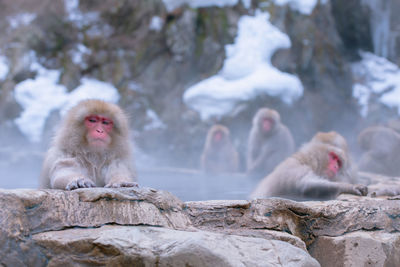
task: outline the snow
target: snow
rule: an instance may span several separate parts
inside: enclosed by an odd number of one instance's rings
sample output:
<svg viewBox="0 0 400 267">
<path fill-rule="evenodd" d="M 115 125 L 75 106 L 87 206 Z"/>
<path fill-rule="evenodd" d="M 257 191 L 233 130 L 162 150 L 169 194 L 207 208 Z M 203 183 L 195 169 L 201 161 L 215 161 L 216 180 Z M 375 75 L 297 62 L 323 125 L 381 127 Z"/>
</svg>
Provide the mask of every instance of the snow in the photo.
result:
<svg viewBox="0 0 400 267">
<path fill-rule="evenodd" d="M 271 57 L 276 50 L 282 48 L 289 48 L 291 44 L 288 36 L 281 32 L 268 21 L 269 17 L 268 13 L 257 12 L 256 16 L 243 16 L 239 21 L 238 30 L 238 34 L 233 44 L 225 47 L 227 57 L 221 70 L 218 74 L 200 82 L 187 89 L 183 97 L 184 101 L 187 105 L 200 113 L 202 119 L 206 120 L 214 116 L 218 117 L 230 113 L 235 107 L 237 103 L 255 98 L 259 95 L 267 94 L 271 96 L 279 97 L 285 102 L 289 104 L 303 94 L 303 87 L 300 81 L 296 76 L 282 72 L 271 65 Z"/>
<path fill-rule="evenodd" d="M 0 56 L 0 80 L 4 80 L 6 77 L 9 71 L 9 68 L 7 62 L 7 58 L 3 56 Z"/>
<path fill-rule="evenodd" d="M 67 18 L 74 23 L 77 27 L 82 28 L 89 25 L 94 24 L 99 21 L 100 15 L 98 12 L 86 12 L 84 15 L 81 11 L 79 7 L 79 0 L 64 0 L 64 4 L 67 15 Z"/>
<path fill-rule="evenodd" d="M 164 23 L 163 19 L 158 16 L 153 16 L 150 23 L 149 28 L 151 30 L 158 32 L 162 30 Z"/>
<path fill-rule="evenodd" d="M 83 59 L 83 58 L 85 55 L 89 55 L 91 54 L 91 50 L 84 45 L 82 44 L 77 44 L 75 48 L 76 49 L 71 49 L 70 52 L 71 58 L 73 63 L 77 65 L 86 65 L 86 64 Z"/>
<path fill-rule="evenodd" d="M 186 4 L 193 8 L 211 7 L 214 6 L 218 7 L 233 6 L 237 5 L 239 2 L 239 0 L 163 0 L 165 6 L 168 12 L 170 12 Z M 288 5 L 292 8 L 306 15 L 310 15 L 318 2 L 318 0 L 274 0 L 275 5 Z M 245 8 L 249 9 L 251 6 L 251 0 L 241 0 Z M 321 3 L 324 4 L 328 1 L 326 0 L 321 0 Z"/>
<path fill-rule="evenodd" d="M 163 0 L 165 6 L 168 12 L 170 12 L 186 4 L 193 8 L 211 7 L 214 6 L 218 7 L 233 6 L 239 3 L 239 0 Z M 246 8 L 250 8 L 251 2 L 250 0 L 242 0 L 243 4 Z"/>
<path fill-rule="evenodd" d="M 289 5 L 292 9 L 296 10 L 305 15 L 310 15 L 318 2 L 318 0 L 275 0 L 275 4 L 278 5 Z M 326 3 L 326 0 L 320 2 L 324 3 L 322 4 Z"/>
<path fill-rule="evenodd" d="M 144 126 L 144 130 L 147 131 L 157 129 L 165 129 L 166 127 L 166 126 L 160 119 L 154 111 L 150 109 L 149 108 L 146 112 L 147 117 L 150 119 L 150 122 Z"/>
<path fill-rule="evenodd" d="M 119 94 L 117 89 L 111 84 L 94 79 L 82 78 L 81 81 L 81 85 L 77 87 L 77 88 L 67 95 L 67 99 L 61 111 L 62 115 L 66 113 L 71 107 L 75 105 L 79 102 L 86 99 L 93 99 L 93 98 L 115 103 L 119 101 Z"/>
<path fill-rule="evenodd" d="M 25 26 L 30 24 L 36 17 L 36 14 L 28 13 L 21 13 L 14 16 L 8 18 L 8 20 L 9 24 L 12 29 L 15 29 L 21 26 Z"/>
<path fill-rule="evenodd" d="M 81 100 L 92 98 L 100 99 L 116 103 L 119 99 L 119 95 L 117 89 L 111 85 L 107 83 L 92 79 L 84 78 L 81 81 L 81 85 L 69 93 L 64 85 L 57 84 L 60 76 L 60 71 L 56 70 L 48 70 L 37 64 L 33 64 L 32 69 L 38 71 L 38 75 L 33 79 L 28 79 L 17 84 L 14 91 L 16 101 L 23 107 L 23 111 L 20 116 L 15 121 L 22 133 L 32 142 L 39 142 L 41 138 L 46 119 L 52 110 L 61 110 L 62 116 L 70 108 Z"/>
<path fill-rule="evenodd" d="M 384 58 L 368 52 L 361 52 L 362 59 L 360 62 L 354 63 L 352 67 L 353 73 L 357 80 L 353 87 L 353 96 L 358 99 L 358 101 L 361 107 L 361 114 L 365 117 L 368 113 L 368 106 L 369 100 L 372 94 L 380 95 L 379 100 L 380 102 L 389 107 L 397 108 L 400 115 L 400 67 Z"/>
</svg>

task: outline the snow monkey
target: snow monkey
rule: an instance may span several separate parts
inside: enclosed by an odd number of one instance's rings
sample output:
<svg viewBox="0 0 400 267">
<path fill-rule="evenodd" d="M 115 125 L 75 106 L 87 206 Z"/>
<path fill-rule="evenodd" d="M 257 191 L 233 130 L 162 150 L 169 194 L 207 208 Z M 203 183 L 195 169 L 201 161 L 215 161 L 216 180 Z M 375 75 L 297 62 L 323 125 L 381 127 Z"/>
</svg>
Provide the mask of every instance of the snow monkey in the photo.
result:
<svg viewBox="0 0 400 267">
<path fill-rule="evenodd" d="M 327 133 L 317 133 L 310 142 L 302 146 L 299 151 L 288 158 L 276 167 L 273 172 L 263 179 L 251 195 L 252 198 L 278 197 L 283 197 L 296 200 L 325 199 L 332 199 L 341 193 L 345 193 L 363 196 L 367 194 L 368 190 L 366 186 L 354 184 L 358 178 L 348 153 L 347 143 L 343 137 L 334 131 Z"/>
<path fill-rule="evenodd" d="M 391 128 L 382 126 L 373 126 L 365 129 L 359 134 L 358 139 L 359 146 L 364 151 L 358 163 L 360 171 L 371 172 L 389 176 L 400 176 L 400 134 Z"/>
<path fill-rule="evenodd" d="M 51 146 L 46 155 L 43 165 L 40 182 L 41 188 L 49 188 L 71 190 L 79 188 L 83 188 L 99 186 L 112 187 L 127 187 L 138 186 L 135 182 L 136 176 L 133 166 L 132 151 L 129 134 L 129 129 L 127 119 L 122 110 L 116 105 L 99 100 L 87 100 L 79 103 L 68 112 L 56 134 Z"/>
<path fill-rule="evenodd" d="M 217 124 L 211 127 L 208 132 L 205 143 L 203 152 L 201 156 L 201 167 L 204 171 L 212 173 L 237 172 L 239 165 L 239 156 L 237 151 L 231 141 L 230 136 L 230 132 L 228 128 L 222 125 Z"/>
<path fill-rule="evenodd" d="M 272 109 L 260 108 L 253 119 L 252 127 L 249 135 L 247 157 L 247 172 L 250 176 L 260 178 L 264 177 L 268 174 L 282 161 L 294 152 L 294 141 L 291 133 L 287 127 L 281 123 L 279 113 Z"/>
</svg>

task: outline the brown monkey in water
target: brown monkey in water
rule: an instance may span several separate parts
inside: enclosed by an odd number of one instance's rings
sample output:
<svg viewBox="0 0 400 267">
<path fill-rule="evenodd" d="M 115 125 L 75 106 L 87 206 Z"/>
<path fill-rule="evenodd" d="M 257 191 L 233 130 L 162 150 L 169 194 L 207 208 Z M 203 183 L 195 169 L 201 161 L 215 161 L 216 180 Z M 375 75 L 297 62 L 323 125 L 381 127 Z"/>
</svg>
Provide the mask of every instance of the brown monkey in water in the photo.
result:
<svg viewBox="0 0 400 267">
<path fill-rule="evenodd" d="M 373 126 L 365 129 L 359 134 L 358 139 L 359 146 L 364 151 L 358 163 L 358 167 L 360 171 L 376 173 L 389 176 L 400 176 L 400 134 L 395 130 L 391 128 L 383 126 Z"/>
<path fill-rule="evenodd" d="M 231 141 L 229 128 L 218 124 L 211 127 L 208 132 L 205 143 L 203 152 L 201 156 L 201 168 L 206 172 L 215 173 L 234 172 L 238 172 L 239 162 L 239 156 L 237 151 Z"/>
<path fill-rule="evenodd" d="M 132 147 L 130 142 L 128 122 L 126 117 L 122 110 L 116 105 L 99 100 L 87 100 L 79 103 L 69 111 L 57 132 L 51 146 L 46 155 L 43 165 L 40 182 L 41 188 L 48 188 L 72 190 L 79 188 L 83 188 L 99 186 L 112 187 L 127 187 L 138 186 L 135 182 L 136 176 L 133 166 L 132 151 Z"/>
<path fill-rule="evenodd" d="M 278 197 L 283 197 L 297 200 L 324 199 L 332 199 L 342 193 L 354 194 L 365 196 L 369 190 L 363 185 L 351 184 L 357 181 L 357 174 L 349 157 L 347 143 L 343 137 L 334 131 L 328 133 L 317 133 L 310 142 L 304 145 L 294 154 L 277 166 L 273 172 L 262 180 L 251 195 L 252 198 Z"/>
<path fill-rule="evenodd" d="M 293 153 L 295 147 L 293 138 L 291 133 L 287 127 L 281 123 L 280 116 L 278 112 L 272 109 L 265 108 L 261 108 L 256 114 L 253 119 L 253 122 L 248 141 L 247 162 L 247 173 L 251 176 L 259 178 L 265 177 L 267 175 L 282 161 Z"/>
</svg>

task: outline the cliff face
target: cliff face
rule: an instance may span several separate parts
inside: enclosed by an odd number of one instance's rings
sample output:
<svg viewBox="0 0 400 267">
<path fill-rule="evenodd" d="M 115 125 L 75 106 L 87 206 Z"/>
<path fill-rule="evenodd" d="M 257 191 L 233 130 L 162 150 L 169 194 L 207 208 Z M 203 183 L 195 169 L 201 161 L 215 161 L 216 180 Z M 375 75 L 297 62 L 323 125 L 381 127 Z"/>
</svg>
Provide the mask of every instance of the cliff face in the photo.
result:
<svg viewBox="0 0 400 267">
<path fill-rule="evenodd" d="M 2 132 L 9 131 L 19 144 L 25 139 L 10 122 L 22 114 L 22 109 L 16 102 L 13 93 L 15 85 L 37 75 L 30 67 L 35 60 L 46 68 L 61 70 L 59 82 L 71 92 L 79 85 L 82 77 L 90 77 L 110 83 L 117 88 L 121 96 L 119 103 L 130 113 L 137 147 L 165 164 L 194 168 L 198 166 L 198 156 L 203 145 L 206 129 L 215 121 L 225 124 L 231 129 L 235 144 L 243 155 L 252 116 L 259 107 L 268 106 L 276 109 L 281 113 L 283 120 L 294 133 L 297 145 L 305 142 L 317 131 L 337 130 L 348 138 L 351 145 L 355 139 L 355 135 L 363 126 L 397 116 L 397 111 L 380 104 L 378 99 L 371 98 L 371 105 L 376 106 L 371 116 L 361 117 L 359 107 L 353 96 L 354 77 L 351 70 L 351 63 L 360 59 L 359 50 L 370 51 L 399 63 L 399 32 L 396 13 L 400 7 L 396 1 L 381 1 L 379 5 L 372 1 L 357 0 L 345 1 L 321 1 L 311 10 L 304 12 L 293 2 L 280 6 L 273 1 L 233 1 L 230 5 L 201 7 L 194 5 L 195 1 L 184 1 L 184 5 L 174 6 L 167 1 L 106 1 L 100 5 L 92 1 L 20 1 L 2 4 L 0 26 L 4 33 L 0 39 L 3 48 L 0 52 L 6 56 L 9 72 L 0 82 L 0 119 Z M 280 70 L 298 76 L 304 88 L 303 95 L 289 106 L 279 98 L 266 94 L 258 95 L 250 100 L 236 105 L 233 112 L 220 118 L 202 121 L 197 113 L 184 103 L 182 97 L 188 87 L 221 71 L 226 55 L 225 46 L 233 43 L 237 33 L 239 19 L 245 15 L 253 16 L 258 12 L 268 12 L 270 22 L 289 37 L 291 43 L 290 48 L 277 51 L 272 58 L 272 64 Z M 44 134 L 44 143 L 48 142 L 48 133 L 54 124 L 49 118 Z M 6 147 L 10 145 L 9 134 L 1 139 Z"/>
<path fill-rule="evenodd" d="M 224 201 L 182 202 L 170 193 L 147 188 L 135 189 L 115 189 L 93 188 L 70 191 L 50 190 L 0 190 L 0 202 L 3 208 L 0 212 L 0 264 L 6 266 L 47 266 L 72 265 L 102 266 L 107 265 L 129 266 L 133 265 L 144 266 L 208 266 L 212 265 L 225 266 L 351 266 L 358 265 L 395 266 L 399 261 L 399 200 L 395 198 L 377 198 L 342 196 L 340 200 L 320 202 L 297 202 L 281 199 L 271 199 L 251 201 Z"/>
</svg>

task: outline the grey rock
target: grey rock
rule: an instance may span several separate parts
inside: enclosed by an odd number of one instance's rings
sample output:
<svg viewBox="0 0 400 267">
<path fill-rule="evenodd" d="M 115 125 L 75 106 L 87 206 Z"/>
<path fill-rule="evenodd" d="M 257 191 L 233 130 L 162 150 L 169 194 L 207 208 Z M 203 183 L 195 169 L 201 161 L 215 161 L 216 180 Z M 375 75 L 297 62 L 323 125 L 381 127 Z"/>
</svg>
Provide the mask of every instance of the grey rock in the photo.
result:
<svg viewBox="0 0 400 267">
<path fill-rule="evenodd" d="M 37 251 L 37 247 L 32 244 L 31 235 L 37 233 L 74 227 L 98 227 L 108 224 L 135 225 L 147 225 L 177 229 L 191 229 L 191 223 L 187 215 L 182 212 L 183 203 L 170 193 L 146 188 L 113 189 L 99 188 L 88 189 L 80 189 L 72 191 L 52 190 L 0 190 L 0 202 L 2 207 L 7 207 L 0 210 L 0 265 L 13 266 L 27 265 L 32 266 L 42 266 L 46 260 L 43 254 Z"/>
<path fill-rule="evenodd" d="M 10 266 L 109 265 L 128 265 L 134 263 L 144 266 L 158 265 L 163 266 L 183 266 L 187 264 L 194 266 L 216 265 L 221 266 L 319 266 L 311 256 L 317 258 L 323 267 L 330 262 L 351 266 L 355 262 L 350 259 L 362 259 L 365 264 L 373 263 L 379 266 L 391 266 L 398 261 L 400 221 L 400 201 L 397 196 L 361 197 L 342 195 L 339 200 L 299 202 L 276 198 L 255 200 L 182 202 L 170 193 L 147 188 L 130 188 L 118 189 L 93 188 L 69 191 L 55 190 L 0 190 L 0 205 L 5 208 L 0 210 L 0 265 Z M 376 181 L 371 178 L 371 185 Z"/>
<path fill-rule="evenodd" d="M 250 202 L 243 201 L 237 202 L 206 201 L 202 202 L 187 202 L 187 209 L 195 227 L 202 229 L 231 229 L 239 231 L 245 228 L 254 229 L 266 229 L 286 232 L 302 239 L 308 246 L 314 242 L 316 237 L 325 235 L 332 236 L 339 236 L 351 232 L 361 230 L 384 230 L 388 232 L 400 231 L 400 201 L 395 199 L 359 197 L 342 200 L 298 202 L 279 198 L 261 199 Z"/>
<path fill-rule="evenodd" d="M 311 255 L 317 259 L 322 266 L 330 266 L 334 267 L 349 266 L 398 266 L 400 259 L 399 251 L 400 249 L 400 233 L 387 233 L 383 231 L 365 232 L 367 231 L 358 231 L 337 237 L 324 236 L 318 237 L 311 247 L 310 250 Z"/>
<path fill-rule="evenodd" d="M 120 266 L 130 265 L 149 266 L 320 266 L 318 262 L 303 250 L 281 241 L 222 234 L 202 231 L 191 232 L 151 227 L 109 226 L 105 226 L 95 229 L 73 229 L 37 234 L 33 236 L 34 241 L 42 248 L 47 257 L 49 266 L 71 265 L 97 265 Z"/>
</svg>

